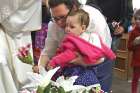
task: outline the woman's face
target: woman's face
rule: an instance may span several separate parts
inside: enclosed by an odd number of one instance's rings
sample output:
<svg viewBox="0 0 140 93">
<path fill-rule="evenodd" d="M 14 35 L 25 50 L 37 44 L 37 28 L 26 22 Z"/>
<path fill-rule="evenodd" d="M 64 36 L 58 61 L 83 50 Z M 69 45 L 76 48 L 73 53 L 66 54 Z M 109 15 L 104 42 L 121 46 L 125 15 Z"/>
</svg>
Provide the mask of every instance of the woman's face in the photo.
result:
<svg viewBox="0 0 140 93">
<path fill-rule="evenodd" d="M 66 20 L 69 10 L 66 6 L 65 4 L 61 4 L 53 8 L 51 8 L 51 12 L 53 21 L 60 27 L 63 28 L 65 27 L 65 24 Z"/>
<path fill-rule="evenodd" d="M 138 28 L 140 28 L 140 16 L 136 16 L 135 19 L 135 23 Z"/>
<path fill-rule="evenodd" d="M 82 26 L 78 19 L 78 16 L 74 15 L 76 16 L 68 16 L 66 22 L 65 32 L 68 33 L 72 33 L 78 36 L 83 32 L 85 31 L 85 27 L 83 24 Z"/>
</svg>

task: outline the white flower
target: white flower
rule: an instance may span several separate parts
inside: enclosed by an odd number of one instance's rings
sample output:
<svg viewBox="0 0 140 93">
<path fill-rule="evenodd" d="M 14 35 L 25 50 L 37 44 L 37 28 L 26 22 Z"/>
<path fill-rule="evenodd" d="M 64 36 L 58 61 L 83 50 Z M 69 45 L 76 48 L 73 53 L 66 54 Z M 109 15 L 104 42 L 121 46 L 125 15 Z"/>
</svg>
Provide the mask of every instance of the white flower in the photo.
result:
<svg viewBox="0 0 140 93">
<path fill-rule="evenodd" d="M 59 77 L 56 81 L 57 82 L 53 82 L 51 83 L 59 88 L 61 85 L 62 89 L 63 87 L 66 92 L 73 91 L 81 90 L 81 89 L 85 87 L 83 86 L 77 85 L 73 85 L 73 84 L 77 78 L 79 76 L 74 76 L 67 78 L 69 79 L 64 79 L 64 76 Z M 80 93 L 79 91 L 78 93 Z"/>
<path fill-rule="evenodd" d="M 49 72 L 45 71 L 46 70 L 42 67 L 40 67 L 40 74 L 34 73 L 33 72 L 29 72 L 27 73 L 29 77 L 28 78 L 30 81 L 30 83 L 22 87 L 23 89 L 26 88 L 26 89 L 29 88 L 29 89 L 32 88 L 37 88 L 38 86 L 45 87 L 50 83 L 52 77 L 56 72 L 59 68 L 59 67 L 53 69 L 48 71 Z"/>
<path fill-rule="evenodd" d="M 78 76 L 74 76 L 70 77 L 67 79 L 64 78 L 64 76 L 59 77 L 56 81 L 57 82 L 52 82 L 53 85 L 58 87 L 59 89 L 60 85 L 65 91 L 66 92 L 73 91 L 70 93 L 84 93 L 82 92 L 86 90 L 87 92 L 88 93 L 88 91 L 92 89 L 94 87 L 98 87 L 99 86 L 100 88 L 100 84 L 97 84 L 86 87 L 81 85 L 74 85 L 75 80 L 79 77 Z"/>
<path fill-rule="evenodd" d="M 86 87 L 81 85 L 74 85 L 75 80 L 79 77 L 77 76 L 73 76 L 66 79 L 65 80 L 64 76 L 57 77 L 59 78 L 55 81 L 51 81 L 52 76 L 54 75 L 59 68 L 59 67 L 56 68 L 48 71 L 47 73 L 43 67 L 41 67 L 40 70 L 40 74 L 35 73 L 31 72 L 28 72 L 28 77 L 29 75 L 28 79 L 30 80 L 30 83 L 24 86 L 23 89 L 27 89 L 33 91 L 31 90 L 36 90 L 39 85 L 40 87 L 44 88 L 49 85 L 50 82 L 52 85 L 57 87 L 57 88 L 61 87 L 63 88 L 65 92 L 67 92 L 71 91 L 71 93 L 83 93 L 84 90 L 84 93 L 89 93 L 89 89 L 90 90 L 94 87 L 99 87 L 100 89 L 100 84 L 96 84 L 92 85 Z"/>
</svg>

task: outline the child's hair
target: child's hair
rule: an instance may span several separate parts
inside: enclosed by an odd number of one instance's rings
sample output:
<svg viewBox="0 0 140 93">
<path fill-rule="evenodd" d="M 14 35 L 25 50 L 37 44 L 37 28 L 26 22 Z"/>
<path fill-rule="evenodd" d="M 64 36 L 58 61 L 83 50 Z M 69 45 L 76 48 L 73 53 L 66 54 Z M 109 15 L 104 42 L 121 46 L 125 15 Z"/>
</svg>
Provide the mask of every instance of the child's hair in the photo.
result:
<svg viewBox="0 0 140 93">
<path fill-rule="evenodd" d="M 134 14 L 134 18 L 138 17 L 139 15 L 140 17 L 140 9 L 139 9 L 135 11 Z"/>
<path fill-rule="evenodd" d="M 85 25 L 86 27 L 87 28 L 89 24 L 89 14 L 82 9 L 78 9 L 77 11 L 71 11 L 68 16 L 73 16 L 77 15 L 78 16 L 78 20 L 81 25 Z"/>
</svg>

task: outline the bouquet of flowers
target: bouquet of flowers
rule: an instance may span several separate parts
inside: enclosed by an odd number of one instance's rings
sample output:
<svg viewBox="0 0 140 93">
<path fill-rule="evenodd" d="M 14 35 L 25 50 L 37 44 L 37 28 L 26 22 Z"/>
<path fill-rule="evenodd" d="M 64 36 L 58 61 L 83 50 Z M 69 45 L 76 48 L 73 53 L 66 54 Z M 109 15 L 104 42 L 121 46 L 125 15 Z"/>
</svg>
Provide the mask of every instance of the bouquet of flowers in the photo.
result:
<svg viewBox="0 0 140 93">
<path fill-rule="evenodd" d="M 33 65 L 31 64 L 33 64 L 33 60 L 32 56 L 30 52 L 31 46 L 31 44 L 27 44 L 27 45 L 19 48 L 18 51 L 17 57 L 18 55 L 18 58 L 24 63 Z"/>
<path fill-rule="evenodd" d="M 64 78 L 64 76 L 58 77 L 59 78 L 55 81 L 52 81 L 51 79 L 56 72 L 60 67 L 55 68 L 48 71 L 46 71 L 44 67 L 39 67 L 39 75 L 38 73 L 28 72 L 27 71 L 28 77 L 29 82 L 24 86 L 23 86 L 21 91 L 18 93 L 104 93 L 101 89 L 101 88 L 100 84 L 96 84 L 92 85 L 86 87 L 81 85 L 74 85 L 75 80 L 79 77 L 77 76 L 73 76 L 68 78 Z M 20 60 L 24 63 L 29 64 L 33 64 L 33 61 L 32 56 L 30 52 L 31 45 L 29 44 L 23 47 L 19 48 L 18 53 L 17 55 Z"/>
<path fill-rule="evenodd" d="M 22 93 L 103 93 L 105 92 L 101 91 L 101 87 L 100 84 L 96 84 L 92 85 L 86 87 L 81 85 L 74 85 L 75 80 L 79 77 L 77 76 L 73 76 L 68 78 L 64 78 L 64 76 L 60 76 L 56 81 L 52 81 L 51 79 L 56 72 L 59 68 L 59 67 L 53 69 L 48 71 L 48 72 L 42 67 L 40 67 L 40 74 L 35 73 L 31 72 L 28 73 L 29 78 L 30 82 L 31 83 L 29 83 L 22 88 L 27 90 L 25 90 L 26 92 L 19 92 Z M 29 90 L 30 90 L 32 91 L 26 91 Z"/>
</svg>

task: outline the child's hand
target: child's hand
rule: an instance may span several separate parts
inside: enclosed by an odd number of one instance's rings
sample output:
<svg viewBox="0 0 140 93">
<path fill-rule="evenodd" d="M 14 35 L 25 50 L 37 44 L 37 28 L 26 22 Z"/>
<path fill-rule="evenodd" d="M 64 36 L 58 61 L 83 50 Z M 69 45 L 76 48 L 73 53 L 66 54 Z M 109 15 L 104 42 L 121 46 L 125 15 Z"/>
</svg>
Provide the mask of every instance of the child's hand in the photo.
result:
<svg viewBox="0 0 140 93">
<path fill-rule="evenodd" d="M 34 65 L 32 68 L 34 73 L 39 73 L 39 66 L 38 65 Z"/>
<path fill-rule="evenodd" d="M 140 36 L 139 36 L 135 38 L 133 42 L 134 45 L 139 45 L 140 43 Z"/>
<path fill-rule="evenodd" d="M 53 69 L 53 65 L 52 67 L 49 63 L 47 66 L 46 64 L 46 69 L 49 70 Z"/>
<path fill-rule="evenodd" d="M 117 26 L 119 27 L 115 28 L 114 35 L 120 35 L 124 33 L 124 27 L 122 26 Z"/>
</svg>

